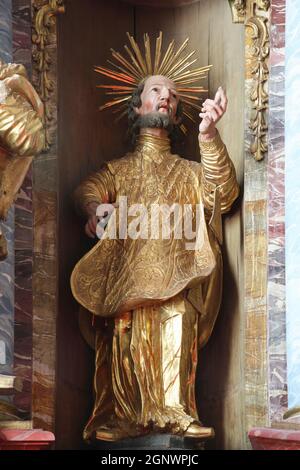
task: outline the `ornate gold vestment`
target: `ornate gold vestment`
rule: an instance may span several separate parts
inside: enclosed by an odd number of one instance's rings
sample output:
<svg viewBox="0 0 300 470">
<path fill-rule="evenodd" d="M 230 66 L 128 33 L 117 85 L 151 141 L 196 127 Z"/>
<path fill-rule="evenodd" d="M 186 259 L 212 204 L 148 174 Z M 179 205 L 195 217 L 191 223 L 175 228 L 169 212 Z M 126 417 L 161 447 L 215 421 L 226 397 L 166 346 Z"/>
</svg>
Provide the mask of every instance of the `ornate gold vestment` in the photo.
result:
<svg viewBox="0 0 300 470">
<path fill-rule="evenodd" d="M 194 387 L 198 348 L 204 345 L 210 336 L 219 309 L 222 287 L 222 262 L 219 244 L 222 240 L 221 229 L 221 214 L 229 210 L 238 193 L 235 171 L 226 149 L 218 134 L 212 142 L 200 143 L 201 163 L 189 161 L 171 154 L 169 140 L 142 134 L 139 138 L 135 151 L 118 160 L 108 162 L 103 169 L 88 178 L 80 185 L 75 194 L 77 206 L 84 214 L 86 205 L 90 202 L 117 202 L 121 196 L 127 196 L 129 205 L 140 202 L 148 208 L 153 204 L 200 204 L 199 244 L 196 250 L 186 250 L 186 239 L 175 239 L 173 225 L 170 239 L 102 239 L 77 263 L 72 274 L 71 283 L 73 294 L 80 304 L 97 316 L 109 318 L 97 320 L 100 324 L 96 332 L 96 362 L 95 385 L 96 397 L 94 411 L 84 433 L 85 438 L 89 438 L 100 430 L 116 428 L 116 438 L 119 429 L 124 427 L 129 435 L 137 435 L 137 429 L 144 430 L 150 426 L 160 429 L 170 429 L 174 432 L 183 432 L 197 416 L 194 395 Z"/>
</svg>

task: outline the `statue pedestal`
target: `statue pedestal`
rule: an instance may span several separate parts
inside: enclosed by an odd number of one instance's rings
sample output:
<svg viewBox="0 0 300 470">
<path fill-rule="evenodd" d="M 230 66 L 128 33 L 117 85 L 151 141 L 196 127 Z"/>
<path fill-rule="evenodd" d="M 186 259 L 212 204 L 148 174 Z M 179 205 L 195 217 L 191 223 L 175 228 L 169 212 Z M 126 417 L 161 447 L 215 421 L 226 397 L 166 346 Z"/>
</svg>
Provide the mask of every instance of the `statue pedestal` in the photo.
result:
<svg viewBox="0 0 300 470">
<path fill-rule="evenodd" d="M 205 439 L 187 438 L 170 434 L 154 434 L 156 435 L 151 435 L 121 440 L 116 442 L 111 442 L 100 440 L 93 442 L 93 447 L 98 450 L 197 450 L 204 450 Z"/>
</svg>

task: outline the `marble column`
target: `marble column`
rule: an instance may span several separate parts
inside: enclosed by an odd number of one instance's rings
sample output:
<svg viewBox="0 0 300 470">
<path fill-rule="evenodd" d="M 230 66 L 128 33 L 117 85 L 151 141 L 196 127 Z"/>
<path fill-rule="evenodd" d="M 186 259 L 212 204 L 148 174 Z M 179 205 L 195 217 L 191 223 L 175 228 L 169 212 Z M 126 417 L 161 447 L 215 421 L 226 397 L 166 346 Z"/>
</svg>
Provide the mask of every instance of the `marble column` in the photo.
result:
<svg viewBox="0 0 300 470">
<path fill-rule="evenodd" d="M 287 408 L 286 348 L 285 301 L 285 159 L 284 136 L 285 123 L 284 119 L 285 109 L 285 4 L 285 0 L 272 0 L 271 6 L 270 49 L 269 102 L 268 164 L 267 169 L 268 211 L 268 282 L 267 286 L 268 322 L 268 359 L 269 417 L 269 423 L 281 421 Z"/>
<path fill-rule="evenodd" d="M 246 25 L 245 32 L 245 154 L 244 177 L 244 265 L 245 279 L 244 302 L 245 328 L 244 362 L 245 392 L 245 429 L 249 430 L 254 426 L 266 426 L 268 422 L 268 389 L 267 378 L 268 374 L 267 353 L 267 252 L 268 241 L 267 206 L 268 193 L 267 188 L 267 169 L 268 157 L 267 153 L 262 160 L 256 162 L 250 150 L 254 140 L 254 136 L 250 128 L 253 114 L 253 103 L 251 97 L 257 88 L 257 82 L 253 70 L 260 65 L 253 54 L 254 47 L 253 40 L 253 29 Z M 270 12 L 259 11 L 259 16 L 263 15 L 267 18 Z"/>
<path fill-rule="evenodd" d="M 5 261 L 0 262 L 0 359 L 0 373 L 12 373 L 13 359 L 14 327 L 14 207 L 9 212 L 7 220 L 1 223 L 1 228 L 8 242 L 8 256 Z M 0 0 L 0 59 L 6 62 L 12 62 L 12 7 L 11 0 Z"/>
<path fill-rule="evenodd" d="M 300 162 L 299 158 L 300 138 L 300 109 L 298 99 L 300 100 L 300 11 L 298 0 L 287 0 L 286 13 L 286 108 L 285 116 L 286 122 L 285 134 L 286 150 L 285 194 L 286 200 L 286 305 L 287 353 L 288 397 L 289 408 L 300 407 L 300 316 L 299 312 L 300 300 Z"/>
</svg>

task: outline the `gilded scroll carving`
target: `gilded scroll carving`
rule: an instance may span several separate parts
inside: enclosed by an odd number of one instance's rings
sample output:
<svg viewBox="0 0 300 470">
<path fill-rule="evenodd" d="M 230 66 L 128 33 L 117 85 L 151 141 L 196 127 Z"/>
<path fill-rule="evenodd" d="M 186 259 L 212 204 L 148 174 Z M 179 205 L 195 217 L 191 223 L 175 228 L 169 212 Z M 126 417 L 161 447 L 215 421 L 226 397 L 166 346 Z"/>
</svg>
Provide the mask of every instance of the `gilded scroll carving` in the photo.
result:
<svg viewBox="0 0 300 470">
<path fill-rule="evenodd" d="M 45 113 L 44 118 L 45 146 L 45 150 L 49 150 L 50 146 L 53 141 L 53 137 L 56 127 L 56 117 L 51 105 L 51 97 L 55 90 L 55 81 L 53 69 L 56 60 L 51 49 L 51 44 L 56 41 L 56 23 L 55 19 L 57 14 L 64 13 L 65 9 L 63 4 L 63 0 L 52 0 L 46 1 L 32 0 L 33 12 L 34 17 L 33 22 L 34 26 L 34 30 L 32 38 L 33 46 L 34 77 L 39 93 L 44 104 Z"/>
<path fill-rule="evenodd" d="M 232 18 L 234 23 L 244 23 L 245 19 L 246 11 L 246 0 L 229 0 L 229 2 L 232 12 Z"/>
<path fill-rule="evenodd" d="M 251 71 L 254 81 L 250 94 L 250 99 L 252 103 L 252 117 L 251 115 L 249 126 L 253 134 L 253 140 L 250 147 L 250 152 L 256 160 L 264 159 L 264 155 L 267 151 L 267 136 L 268 128 L 267 121 L 268 99 L 269 101 L 267 86 L 269 72 L 267 60 L 269 55 L 269 46 L 268 19 L 263 17 L 251 17 L 246 24 L 246 27 L 251 29 L 252 44 L 250 48 L 251 60 L 253 67 Z"/>
<path fill-rule="evenodd" d="M 229 0 L 233 18 L 233 22 L 240 23 L 244 23 L 246 28 L 246 74 L 250 73 L 252 80 L 248 98 L 251 104 L 251 110 L 249 124 L 253 137 L 250 147 L 250 151 L 253 157 L 258 161 L 263 159 L 264 155 L 267 151 L 267 139 L 268 125 L 267 121 L 268 101 L 268 90 L 267 86 L 269 73 L 268 60 L 270 48 L 269 43 L 269 18 L 268 11 L 270 7 L 270 0 Z"/>
</svg>

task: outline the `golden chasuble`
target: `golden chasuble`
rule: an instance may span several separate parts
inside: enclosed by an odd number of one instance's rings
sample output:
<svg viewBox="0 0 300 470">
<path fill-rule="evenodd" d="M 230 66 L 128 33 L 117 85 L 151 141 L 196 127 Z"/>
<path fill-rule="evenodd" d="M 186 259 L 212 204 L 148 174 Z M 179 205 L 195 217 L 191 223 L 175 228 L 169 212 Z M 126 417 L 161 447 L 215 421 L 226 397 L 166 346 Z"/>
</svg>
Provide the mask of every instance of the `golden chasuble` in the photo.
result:
<svg viewBox="0 0 300 470">
<path fill-rule="evenodd" d="M 79 303 L 95 314 L 106 317 L 116 315 L 138 307 L 162 302 L 174 296 L 187 287 L 195 286 L 213 272 L 216 262 L 208 237 L 201 193 L 201 165 L 171 154 L 169 140 L 142 134 L 139 138 L 135 151 L 118 160 L 110 161 L 99 175 L 99 186 L 106 179 L 114 188 L 107 188 L 107 192 L 114 196 L 114 201 L 119 202 L 126 195 L 128 208 L 135 204 L 143 204 L 148 214 L 143 217 L 148 219 L 148 236 L 152 210 L 164 204 L 170 207 L 176 202 L 183 210 L 185 204 L 193 214 L 193 228 L 195 228 L 196 212 L 196 205 L 198 205 L 197 249 L 188 249 L 186 245 L 194 241 L 186 238 L 184 231 L 181 238 L 175 235 L 177 224 L 184 226 L 184 209 L 177 219 L 170 218 L 170 236 L 164 240 L 160 231 L 158 239 L 148 238 L 102 239 L 76 264 L 71 277 L 72 293 Z M 121 211 L 119 207 L 115 213 L 117 221 Z M 128 216 L 128 228 L 134 219 Z M 110 228 L 113 219 L 111 217 L 106 230 Z"/>
</svg>

